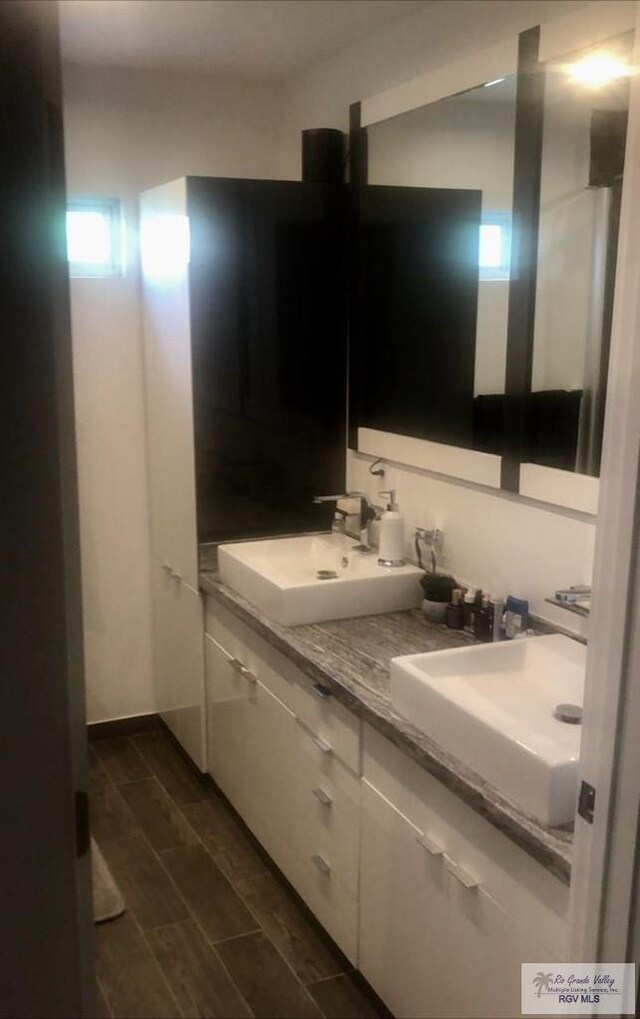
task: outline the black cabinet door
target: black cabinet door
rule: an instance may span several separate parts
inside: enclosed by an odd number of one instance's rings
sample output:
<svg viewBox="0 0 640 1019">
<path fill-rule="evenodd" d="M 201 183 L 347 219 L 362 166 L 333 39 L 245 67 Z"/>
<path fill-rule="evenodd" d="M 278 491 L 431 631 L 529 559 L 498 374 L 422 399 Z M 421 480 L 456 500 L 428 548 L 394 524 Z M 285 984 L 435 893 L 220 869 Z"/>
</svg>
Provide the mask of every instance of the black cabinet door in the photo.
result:
<svg viewBox="0 0 640 1019">
<path fill-rule="evenodd" d="M 482 192 L 474 190 L 368 186 L 360 190 L 354 224 L 353 295 L 350 372 L 350 442 L 355 445 L 358 426 L 464 446 L 473 446 L 473 411 L 478 283 L 478 255 Z"/>
<path fill-rule="evenodd" d="M 188 195 L 191 236 L 190 290 L 193 362 L 198 527 L 200 541 L 302 532 L 329 526 L 330 510 L 312 504 L 313 494 L 342 489 L 344 482 L 346 411 L 346 326 L 344 304 L 341 191 L 311 183 L 189 178 Z"/>
</svg>

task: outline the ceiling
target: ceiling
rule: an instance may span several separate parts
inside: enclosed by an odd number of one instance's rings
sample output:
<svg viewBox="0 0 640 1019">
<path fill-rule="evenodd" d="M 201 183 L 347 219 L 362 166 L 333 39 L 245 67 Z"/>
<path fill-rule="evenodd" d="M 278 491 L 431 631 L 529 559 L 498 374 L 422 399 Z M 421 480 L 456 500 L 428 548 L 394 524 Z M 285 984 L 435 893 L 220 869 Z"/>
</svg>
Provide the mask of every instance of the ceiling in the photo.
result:
<svg viewBox="0 0 640 1019">
<path fill-rule="evenodd" d="M 153 68 L 270 78 L 286 77 L 427 6 L 430 0 L 60 0 L 63 59 L 68 62 L 93 65 Z"/>
</svg>

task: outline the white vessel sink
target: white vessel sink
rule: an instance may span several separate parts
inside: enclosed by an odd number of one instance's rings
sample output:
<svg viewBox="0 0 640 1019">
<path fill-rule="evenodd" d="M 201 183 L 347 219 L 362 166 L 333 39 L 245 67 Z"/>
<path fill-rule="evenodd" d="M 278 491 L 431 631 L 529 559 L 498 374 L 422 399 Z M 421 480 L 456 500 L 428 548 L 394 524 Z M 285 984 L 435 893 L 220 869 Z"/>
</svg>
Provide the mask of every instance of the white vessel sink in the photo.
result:
<svg viewBox="0 0 640 1019">
<path fill-rule="evenodd" d="M 355 539 L 339 534 L 316 535 L 246 542 L 219 546 L 219 572 L 224 582 L 281 624 L 294 625 L 414 608 L 419 605 L 422 595 L 419 581 L 423 572 L 413 565 L 391 568 L 378 566 L 376 553 L 364 554 L 354 551 Z M 335 578 L 320 579 L 319 570 L 335 573 Z"/>
<path fill-rule="evenodd" d="M 487 780 L 530 815 L 553 827 L 573 821 L 576 803 L 581 726 L 560 721 L 553 713 L 559 704 L 583 705 L 586 647 L 567 637 L 555 634 L 395 658 L 391 664 L 391 697 L 394 708 L 435 741 Z"/>
</svg>

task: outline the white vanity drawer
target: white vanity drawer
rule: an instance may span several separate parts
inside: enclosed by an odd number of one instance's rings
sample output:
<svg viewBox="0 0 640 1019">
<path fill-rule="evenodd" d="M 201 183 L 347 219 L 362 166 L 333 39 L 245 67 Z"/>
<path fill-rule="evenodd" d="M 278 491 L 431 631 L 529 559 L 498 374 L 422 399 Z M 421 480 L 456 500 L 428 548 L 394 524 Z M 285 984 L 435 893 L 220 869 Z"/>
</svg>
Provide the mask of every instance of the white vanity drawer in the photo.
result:
<svg viewBox="0 0 640 1019">
<path fill-rule="evenodd" d="M 364 725 L 363 774 L 368 783 L 467 874 L 477 881 L 480 888 L 522 927 L 535 932 L 537 941 L 551 959 L 563 960 L 566 952 L 569 888 L 560 880 L 417 764 L 369 725 Z"/>
<path fill-rule="evenodd" d="M 346 889 L 356 895 L 358 887 L 361 782 L 335 755 L 324 753 L 317 745 L 317 738 L 298 721 L 296 735 L 294 811 L 297 837 L 299 833 L 301 852 L 309 857 L 318 854 L 328 861 L 332 869 Z"/>
<path fill-rule="evenodd" d="M 358 953 L 358 900 L 355 894 L 346 888 L 332 867 L 331 861 L 325 859 L 311 844 L 306 847 L 298 847 L 295 858 L 288 866 L 283 868 L 287 877 L 322 925 L 353 965 L 357 965 Z"/>
<path fill-rule="evenodd" d="M 325 686 L 310 679 L 285 656 L 220 605 L 208 598 L 206 616 L 206 631 L 233 656 L 239 660 L 317 736 L 328 744 L 330 750 L 356 773 L 360 774 L 360 743 L 361 723 L 357 716 L 333 697 Z"/>
<path fill-rule="evenodd" d="M 314 735 L 329 745 L 332 752 L 357 774 L 361 772 L 361 722 L 359 718 L 332 695 L 328 687 L 320 682 L 315 682 L 297 670 L 299 674 L 299 681 L 295 684 L 293 709 L 296 715 Z"/>
<path fill-rule="evenodd" d="M 246 625 L 221 605 L 207 598 L 206 617 L 206 632 L 218 642 L 227 652 L 255 674 L 263 684 L 291 710 L 294 710 L 293 679 L 274 667 L 274 657 L 277 653 L 267 642 L 256 634 Z"/>
</svg>

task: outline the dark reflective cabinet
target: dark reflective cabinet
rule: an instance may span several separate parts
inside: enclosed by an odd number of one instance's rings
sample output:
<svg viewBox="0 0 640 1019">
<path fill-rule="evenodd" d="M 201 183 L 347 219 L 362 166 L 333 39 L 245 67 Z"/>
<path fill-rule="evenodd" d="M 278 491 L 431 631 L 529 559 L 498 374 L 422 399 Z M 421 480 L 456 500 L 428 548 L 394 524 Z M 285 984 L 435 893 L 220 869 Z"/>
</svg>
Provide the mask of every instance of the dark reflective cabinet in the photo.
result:
<svg viewBox="0 0 640 1019">
<path fill-rule="evenodd" d="M 201 541 L 293 533 L 327 528 L 330 519 L 327 508 L 313 504 L 314 494 L 341 490 L 344 485 L 346 417 L 346 330 L 342 260 L 343 188 L 312 182 L 187 178 L 187 196 L 191 227 L 190 292 L 194 430 L 198 531 Z"/>
</svg>

